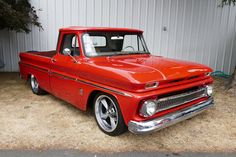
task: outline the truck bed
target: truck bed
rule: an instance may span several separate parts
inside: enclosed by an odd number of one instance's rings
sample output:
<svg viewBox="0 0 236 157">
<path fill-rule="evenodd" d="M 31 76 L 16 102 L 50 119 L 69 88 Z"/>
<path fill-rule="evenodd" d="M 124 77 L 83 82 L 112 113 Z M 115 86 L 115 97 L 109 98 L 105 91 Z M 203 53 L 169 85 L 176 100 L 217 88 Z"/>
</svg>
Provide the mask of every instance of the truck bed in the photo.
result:
<svg viewBox="0 0 236 157">
<path fill-rule="evenodd" d="M 39 82 L 45 87 L 49 87 L 48 82 L 46 81 L 48 77 L 48 71 L 50 71 L 51 63 L 52 65 L 51 59 L 56 53 L 56 51 L 40 51 L 42 52 L 36 51 L 30 51 L 26 52 L 21 52 L 19 56 L 20 56 L 20 58 L 19 65 L 22 78 L 27 79 L 28 79 L 29 74 L 35 74 L 33 75 L 43 76 L 43 80 Z M 40 79 L 42 78 L 37 78 Z"/>
<path fill-rule="evenodd" d="M 27 53 L 31 54 L 36 55 L 47 57 L 51 58 L 56 54 L 56 50 L 51 50 L 53 51 L 39 51 L 41 52 L 37 51 L 28 51 Z"/>
</svg>

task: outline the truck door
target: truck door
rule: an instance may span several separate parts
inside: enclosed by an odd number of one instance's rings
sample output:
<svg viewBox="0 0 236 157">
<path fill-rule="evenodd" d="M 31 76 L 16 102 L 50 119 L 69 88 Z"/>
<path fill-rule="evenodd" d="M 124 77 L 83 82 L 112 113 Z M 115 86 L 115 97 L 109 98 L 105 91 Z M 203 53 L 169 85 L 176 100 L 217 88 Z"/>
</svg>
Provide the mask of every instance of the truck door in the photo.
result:
<svg viewBox="0 0 236 157">
<path fill-rule="evenodd" d="M 61 47 L 56 51 L 60 51 L 52 58 L 52 63 L 50 77 L 50 81 L 52 93 L 56 96 L 72 104 L 77 105 L 80 103 L 81 98 L 80 91 L 79 93 L 80 87 L 79 82 L 76 81 L 77 76 L 79 67 L 79 64 L 75 63 L 75 62 L 72 57 L 67 55 L 63 54 L 63 50 L 67 49 L 68 50 L 70 51 L 72 56 L 75 57 L 80 55 L 79 50 L 78 38 L 76 34 L 68 34 L 64 33 L 66 34 L 61 34 L 62 39 L 59 47 Z"/>
</svg>

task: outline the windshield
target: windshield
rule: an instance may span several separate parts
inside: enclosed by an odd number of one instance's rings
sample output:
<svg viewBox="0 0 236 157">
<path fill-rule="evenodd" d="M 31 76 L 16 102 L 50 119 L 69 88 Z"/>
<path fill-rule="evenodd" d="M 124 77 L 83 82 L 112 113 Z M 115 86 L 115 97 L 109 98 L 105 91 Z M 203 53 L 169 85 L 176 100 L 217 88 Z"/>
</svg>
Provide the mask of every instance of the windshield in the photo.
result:
<svg viewBox="0 0 236 157">
<path fill-rule="evenodd" d="M 117 55 L 138 54 L 142 54 L 149 53 L 144 40 L 142 34 L 127 33 L 121 32 L 91 32 L 83 35 L 82 38 L 83 43 L 84 47 L 85 55 L 89 57 L 100 56 L 111 56 Z"/>
</svg>

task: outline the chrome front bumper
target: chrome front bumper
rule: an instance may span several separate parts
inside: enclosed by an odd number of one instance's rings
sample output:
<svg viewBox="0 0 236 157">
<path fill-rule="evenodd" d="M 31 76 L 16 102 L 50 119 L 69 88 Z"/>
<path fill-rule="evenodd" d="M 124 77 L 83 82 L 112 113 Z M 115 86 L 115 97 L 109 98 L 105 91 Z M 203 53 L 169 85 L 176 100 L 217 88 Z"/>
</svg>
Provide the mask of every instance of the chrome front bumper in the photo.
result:
<svg viewBox="0 0 236 157">
<path fill-rule="evenodd" d="M 202 112 L 215 104 L 212 97 L 209 97 L 207 100 L 200 102 L 194 105 L 180 110 L 162 117 L 146 121 L 136 122 L 138 121 L 130 121 L 128 124 L 128 129 L 133 133 L 138 134 L 147 133 L 155 131 L 157 131 L 164 128 L 179 122 L 192 117 Z"/>
</svg>

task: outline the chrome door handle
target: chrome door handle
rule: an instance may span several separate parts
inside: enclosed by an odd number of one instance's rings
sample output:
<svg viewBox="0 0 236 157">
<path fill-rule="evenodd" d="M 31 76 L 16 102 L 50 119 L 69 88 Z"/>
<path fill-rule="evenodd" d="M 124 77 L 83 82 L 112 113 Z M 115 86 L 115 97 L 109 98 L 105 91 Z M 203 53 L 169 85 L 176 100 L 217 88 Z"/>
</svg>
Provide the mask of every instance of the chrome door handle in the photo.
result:
<svg viewBox="0 0 236 157">
<path fill-rule="evenodd" d="M 56 62 L 56 59 L 51 59 L 52 64 L 53 63 Z"/>
</svg>

